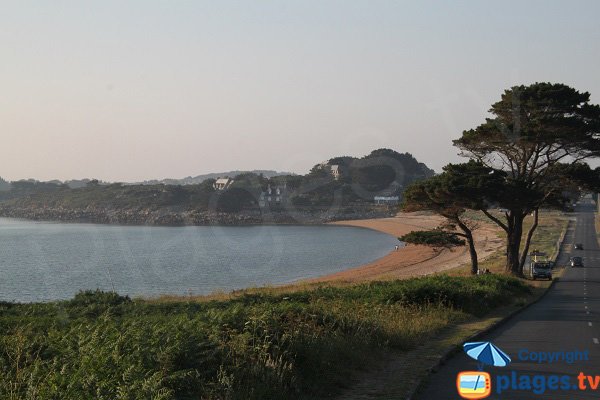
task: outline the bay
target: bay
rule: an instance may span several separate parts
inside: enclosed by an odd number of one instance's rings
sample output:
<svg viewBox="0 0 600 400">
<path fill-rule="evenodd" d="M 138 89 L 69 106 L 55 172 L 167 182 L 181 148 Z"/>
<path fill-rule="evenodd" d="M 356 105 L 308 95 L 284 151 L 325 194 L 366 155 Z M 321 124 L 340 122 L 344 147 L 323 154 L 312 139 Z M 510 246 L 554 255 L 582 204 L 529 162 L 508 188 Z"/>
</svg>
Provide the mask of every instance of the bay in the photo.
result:
<svg viewBox="0 0 600 400">
<path fill-rule="evenodd" d="M 258 286 L 282 284 L 335 272 L 367 263 L 386 254 L 398 243 L 397 239 L 389 235 L 367 229 L 337 226 L 306 226 L 268 225 L 241 227 L 209 226 L 175 227 L 126 226 L 38 222 L 0 218 L 0 300 L 20 302 L 50 301 L 70 298 L 79 291 L 89 289 L 114 290 L 123 295 L 150 297 L 162 295 L 195 295 Z"/>
</svg>

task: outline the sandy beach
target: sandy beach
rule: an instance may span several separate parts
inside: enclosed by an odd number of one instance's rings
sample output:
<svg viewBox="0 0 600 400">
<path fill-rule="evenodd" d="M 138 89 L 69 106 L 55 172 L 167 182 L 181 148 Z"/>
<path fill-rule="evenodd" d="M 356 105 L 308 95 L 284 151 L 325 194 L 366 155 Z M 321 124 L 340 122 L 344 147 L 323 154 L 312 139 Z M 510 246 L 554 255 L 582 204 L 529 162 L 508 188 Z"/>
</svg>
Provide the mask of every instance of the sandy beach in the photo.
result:
<svg viewBox="0 0 600 400">
<path fill-rule="evenodd" d="M 454 249 L 435 249 L 426 246 L 408 245 L 397 250 L 391 249 L 389 254 L 368 264 L 306 281 L 307 282 L 355 282 L 372 280 L 399 279 L 427 275 L 455 268 L 470 262 L 467 246 Z M 389 234 L 398 237 L 415 230 L 426 230 L 435 228 L 444 220 L 440 216 L 426 215 L 415 213 L 400 213 L 394 217 L 368 220 L 358 220 L 340 221 L 332 224 L 368 228 Z M 498 229 L 491 224 L 483 223 L 474 233 L 479 260 L 483 260 L 502 247 L 503 241 L 498 235 Z"/>
</svg>

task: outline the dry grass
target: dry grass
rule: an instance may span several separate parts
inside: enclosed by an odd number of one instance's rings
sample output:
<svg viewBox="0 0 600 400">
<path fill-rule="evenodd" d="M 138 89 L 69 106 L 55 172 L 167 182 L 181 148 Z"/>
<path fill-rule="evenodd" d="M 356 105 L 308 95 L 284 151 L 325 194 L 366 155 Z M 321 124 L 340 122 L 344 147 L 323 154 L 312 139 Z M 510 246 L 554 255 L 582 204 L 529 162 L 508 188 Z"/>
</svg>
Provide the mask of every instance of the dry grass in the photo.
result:
<svg viewBox="0 0 600 400">
<path fill-rule="evenodd" d="M 544 252 L 551 256 L 557 251 L 557 242 L 561 235 L 566 229 L 568 222 L 568 217 L 562 213 L 557 211 L 541 211 L 539 217 L 539 222 L 530 247 L 530 252 L 534 249 Z M 501 274 L 505 274 L 505 250 L 502 249 L 497 251 L 489 257 L 479 263 L 481 269 L 489 269 L 492 273 Z M 466 264 L 458 268 L 449 271 L 449 275 L 462 276 L 470 275 L 470 264 Z M 525 238 L 532 222 L 532 217 L 528 217 L 525 221 L 523 238 Z M 499 228 L 498 233 L 500 237 L 503 237 L 503 232 Z"/>
</svg>

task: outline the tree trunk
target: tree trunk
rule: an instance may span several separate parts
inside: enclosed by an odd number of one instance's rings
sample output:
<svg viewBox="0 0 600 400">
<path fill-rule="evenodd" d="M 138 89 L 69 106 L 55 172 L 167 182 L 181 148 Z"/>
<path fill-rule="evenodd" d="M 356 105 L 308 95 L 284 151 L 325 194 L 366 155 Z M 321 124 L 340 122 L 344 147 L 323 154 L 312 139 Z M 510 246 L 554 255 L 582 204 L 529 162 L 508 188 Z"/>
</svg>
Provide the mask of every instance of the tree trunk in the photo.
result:
<svg viewBox="0 0 600 400">
<path fill-rule="evenodd" d="M 529 250 L 530 244 L 534 233 L 538 225 L 539 216 L 538 213 L 538 209 L 535 209 L 533 213 L 533 221 L 532 225 L 529 230 L 523 250 L 520 261 L 520 267 L 521 271 L 522 271 L 526 261 Z"/>
<path fill-rule="evenodd" d="M 464 236 L 468 244 L 471 261 L 471 274 L 476 275 L 478 271 L 478 257 L 473 236 L 472 231 L 466 224 L 459 220 L 456 220 L 457 224 L 461 229 L 464 233 Z"/>
<path fill-rule="evenodd" d="M 522 238 L 523 224 L 523 217 L 521 212 L 511 211 L 508 220 L 507 241 L 506 264 L 506 271 L 514 275 L 519 276 L 523 275 L 520 262 L 520 246 Z"/>
</svg>

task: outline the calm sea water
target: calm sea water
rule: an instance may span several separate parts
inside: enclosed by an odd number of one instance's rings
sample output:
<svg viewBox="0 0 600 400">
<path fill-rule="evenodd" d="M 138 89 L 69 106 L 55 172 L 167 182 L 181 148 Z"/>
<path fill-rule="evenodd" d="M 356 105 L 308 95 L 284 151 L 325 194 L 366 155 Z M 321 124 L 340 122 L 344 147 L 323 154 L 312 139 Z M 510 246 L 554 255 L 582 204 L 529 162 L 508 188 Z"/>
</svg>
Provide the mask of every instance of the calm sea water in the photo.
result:
<svg viewBox="0 0 600 400">
<path fill-rule="evenodd" d="M 115 290 L 121 294 L 150 297 L 165 294 L 206 294 L 220 290 L 226 291 L 259 285 L 284 283 L 334 272 L 363 264 L 385 255 L 399 242 L 392 236 L 365 229 L 333 226 L 169 227 L 114 226 L 106 225 L 45 223 L 0 218 L 0 300 L 23 302 L 44 301 L 70 298 L 80 290 L 89 289 Z"/>
</svg>

